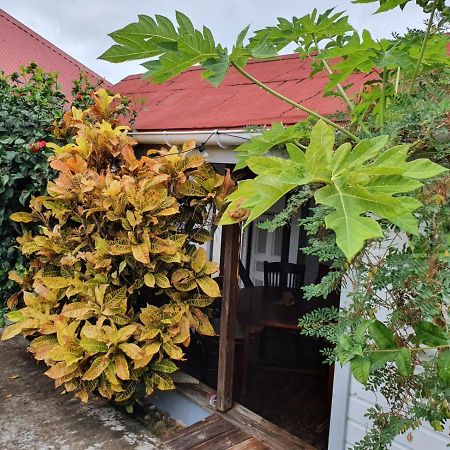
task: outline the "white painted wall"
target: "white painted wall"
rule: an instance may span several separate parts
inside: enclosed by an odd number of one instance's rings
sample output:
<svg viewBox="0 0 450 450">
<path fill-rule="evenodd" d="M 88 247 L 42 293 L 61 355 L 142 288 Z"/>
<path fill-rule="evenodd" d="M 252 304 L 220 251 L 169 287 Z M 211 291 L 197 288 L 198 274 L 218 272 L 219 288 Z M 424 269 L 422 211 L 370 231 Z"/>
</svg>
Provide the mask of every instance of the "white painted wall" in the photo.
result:
<svg viewBox="0 0 450 450">
<path fill-rule="evenodd" d="M 386 404 L 383 396 L 379 393 L 366 392 L 364 386 L 353 378 L 348 364 L 341 368 L 337 363 L 335 371 L 328 450 L 345 450 L 350 448 L 365 436 L 366 432 L 370 427 L 370 421 L 364 416 L 370 407 L 377 403 L 382 406 Z M 407 434 L 401 435 L 397 437 L 391 447 L 394 450 L 448 450 L 450 443 L 450 424 L 447 423 L 446 430 L 441 433 L 434 431 L 427 423 L 411 432 L 412 441 L 407 439 Z M 341 306 L 347 305 L 349 301 L 349 290 L 343 289 L 341 293 Z M 374 253 L 382 253 L 386 248 L 374 249 Z M 401 240 L 395 244 L 401 246 Z"/>
</svg>

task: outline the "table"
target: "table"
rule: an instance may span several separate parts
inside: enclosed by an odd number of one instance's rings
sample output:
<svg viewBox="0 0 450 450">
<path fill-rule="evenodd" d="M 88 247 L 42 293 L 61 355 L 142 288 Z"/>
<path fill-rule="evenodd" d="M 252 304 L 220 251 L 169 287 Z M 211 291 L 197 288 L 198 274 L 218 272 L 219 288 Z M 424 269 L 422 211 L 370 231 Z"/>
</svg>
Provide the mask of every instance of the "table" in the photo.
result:
<svg viewBox="0 0 450 450">
<path fill-rule="evenodd" d="M 292 290 L 285 290 L 278 288 L 253 287 L 243 288 L 238 290 L 238 319 L 245 324 L 252 324 L 256 326 L 289 329 L 298 329 L 298 318 L 306 312 L 305 304 L 307 303 L 302 297 L 300 292 L 296 292 Z M 285 291 L 294 298 L 296 302 L 293 306 L 284 305 L 280 303 L 283 297 Z"/>
<path fill-rule="evenodd" d="M 333 299 L 310 301 L 303 299 L 301 292 L 297 292 L 292 290 L 284 290 L 279 288 L 257 287 L 251 287 L 249 288 L 243 288 L 238 291 L 238 296 L 237 313 L 238 319 L 243 329 L 243 347 L 241 381 L 241 396 L 244 397 L 247 391 L 248 375 L 248 370 L 250 355 L 250 343 L 251 335 L 266 328 L 275 328 L 282 329 L 299 330 L 298 321 L 301 316 L 319 307 L 331 306 L 336 301 Z M 295 299 L 295 303 L 288 306 L 279 301 L 287 294 Z"/>
</svg>

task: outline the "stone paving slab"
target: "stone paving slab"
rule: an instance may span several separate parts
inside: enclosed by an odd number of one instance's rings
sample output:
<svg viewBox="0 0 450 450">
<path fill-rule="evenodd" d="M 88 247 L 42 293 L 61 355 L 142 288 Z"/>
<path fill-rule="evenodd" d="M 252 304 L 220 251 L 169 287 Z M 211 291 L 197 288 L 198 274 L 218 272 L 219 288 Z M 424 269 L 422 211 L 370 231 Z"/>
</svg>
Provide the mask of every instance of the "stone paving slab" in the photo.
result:
<svg viewBox="0 0 450 450">
<path fill-rule="evenodd" d="M 96 449 L 115 450 L 150 450 L 163 448 L 161 441 L 130 417 L 113 407 L 102 399 L 91 400 L 87 405 L 82 403 L 71 394 L 63 395 L 54 388 L 53 380 L 43 375 L 45 368 L 42 364 L 38 364 L 26 350 L 27 343 L 24 339 L 16 339 L 0 343 L 0 450 L 92 450 Z"/>
</svg>

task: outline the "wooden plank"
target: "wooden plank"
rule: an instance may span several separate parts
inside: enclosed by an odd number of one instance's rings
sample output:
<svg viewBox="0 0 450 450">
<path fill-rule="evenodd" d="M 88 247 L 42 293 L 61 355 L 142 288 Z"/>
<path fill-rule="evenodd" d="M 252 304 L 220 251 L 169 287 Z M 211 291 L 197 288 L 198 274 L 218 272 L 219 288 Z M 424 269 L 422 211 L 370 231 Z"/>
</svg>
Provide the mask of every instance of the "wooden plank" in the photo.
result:
<svg viewBox="0 0 450 450">
<path fill-rule="evenodd" d="M 217 392 L 217 409 L 222 412 L 226 411 L 232 407 L 233 403 L 232 397 L 235 342 L 237 298 L 239 269 L 240 232 L 240 228 L 239 224 L 222 226 L 222 239 L 224 252 L 223 259 L 223 287 L 219 349 L 218 375 Z"/>
<path fill-rule="evenodd" d="M 182 429 L 178 431 L 167 439 L 164 441 L 168 444 L 179 440 L 189 435 L 195 434 L 202 431 L 207 425 L 213 423 L 223 420 L 219 415 L 214 414 L 188 427 Z"/>
<path fill-rule="evenodd" d="M 194 447 L 190 447 L 189 450 L 227 450 L 234 445 L 238 444 L 248 439 L 250 437 L 245 433 L 238 429 L 233 427 L 232 429 L 225 433 L 208 440 L 201 444 Z"/>
<path fill-rule="evenodd" d="M 225 419 L 257 439 L 267 444 L 272 450 L 318 450 L 301 439 L 289 433 L 285 430 L 261 417 L 239 404 L 236 404 L 233 408 L 226 413 Z"/>
<path fill-rule="evenodd" d="M 270 449 L 267 445 L 262 442 L 257 440 L 253 437 L 250 438 L 242 442 L 232 446 L 229 450 L 266 450 Z"/>
<path fill-rule="evenodd" d="M 186 450 L 196 448 L 205 444 L 212 440 L 216 441 L 220 441 L 222 436 L 223 436 L 237 429 L 230 423 L 219 416 L 212 416 L 185 429 L 178 433 L 165 443 L 173 450 Z"/>
</svg>

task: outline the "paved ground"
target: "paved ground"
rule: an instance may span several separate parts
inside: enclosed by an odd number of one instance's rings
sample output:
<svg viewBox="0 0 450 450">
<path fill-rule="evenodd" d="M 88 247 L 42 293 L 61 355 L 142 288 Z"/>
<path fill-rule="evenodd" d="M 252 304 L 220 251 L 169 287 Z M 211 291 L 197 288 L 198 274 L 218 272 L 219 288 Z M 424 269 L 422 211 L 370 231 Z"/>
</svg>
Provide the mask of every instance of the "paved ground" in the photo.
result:
<svg viewBox="0 0 450 450">
<path fill-rule="evenodd" d="M 96 449 L 115 450 L 149 450 L 161 448 L 158 439 L 135 421 L 100 399 L 92 401 L 86 405 L 80 403 L 78 399 L 74 399 L 72 394 L 64 395 L 54 389 L 53 381 L 42 374 L 46 369 L 41 365 L 37 365 L 31 354 L 27 353 L 25 340 L 17 339 L 0 343 L 0 450 L 92 450 Z"/>
</svg>

